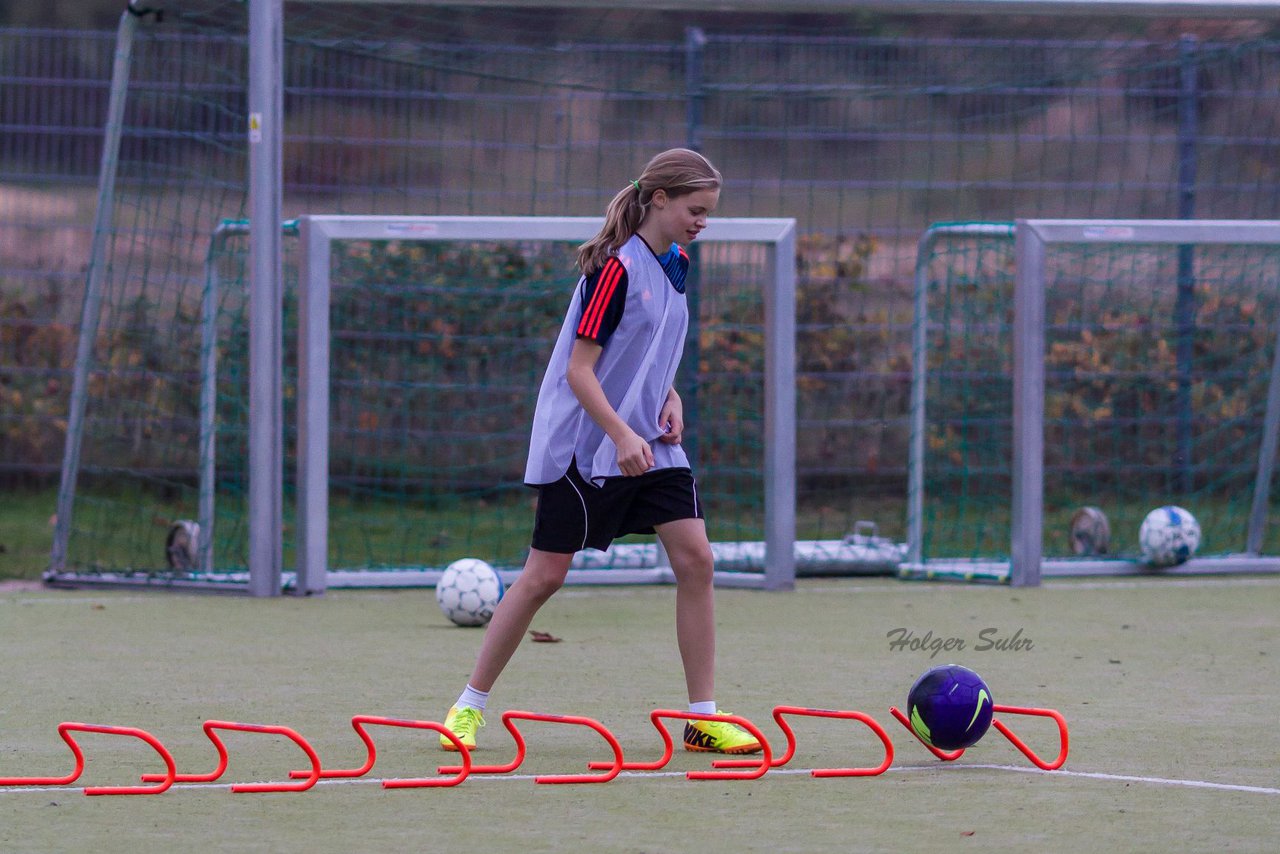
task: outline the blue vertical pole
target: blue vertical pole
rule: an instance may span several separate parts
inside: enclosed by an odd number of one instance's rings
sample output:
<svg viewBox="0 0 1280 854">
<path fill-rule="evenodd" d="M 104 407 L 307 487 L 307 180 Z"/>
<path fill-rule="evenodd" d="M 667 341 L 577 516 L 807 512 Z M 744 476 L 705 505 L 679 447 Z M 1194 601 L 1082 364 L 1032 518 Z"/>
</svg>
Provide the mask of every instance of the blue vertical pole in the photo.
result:
<svg viewBox="0 0 1280 854">
<path fill-rule="evenodd" d="M 1176 493 L 1184 496 L 1194 488 L 1193 457 L 1193 414 L 1192 395 L 1195 325 L 1195 269 L 1194 246 L 1181 244 L 1177 249 L 1177 292 L 1175 309 L 1177 378 Z M 1193 35 L 1183 35 L 1179 42 L 1178 155 L 1178 219 L 1191 219 L 1195 218 L 1195 202 L 1197 171 L 1198 91 L 1197 38 Z"/>
</svg>

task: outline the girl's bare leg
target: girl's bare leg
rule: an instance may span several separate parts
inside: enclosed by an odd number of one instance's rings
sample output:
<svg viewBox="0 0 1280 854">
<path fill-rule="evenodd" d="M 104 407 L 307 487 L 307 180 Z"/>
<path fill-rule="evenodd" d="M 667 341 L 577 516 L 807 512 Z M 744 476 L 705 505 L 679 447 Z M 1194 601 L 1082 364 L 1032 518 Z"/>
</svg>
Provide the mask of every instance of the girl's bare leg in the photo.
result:
<svg viewBox="0 0 1280 854">
<path fill-rule="evenodd" d="M 486 692 L 490 690 L 524 638 L 534 617 L 543 604 L 563 585 L 573 555 L 548 552 L 531 549 L 522 573 L 505 593 L 487 627 L 469 685 L 476 690 Z"/>
<path fill-rule="evenodd" d="M 667 552 L 677 582 L 676 603 L 677 640 L 684 668 L 690 703 L 715 699 L 715 627 L 713 573 L 713 559 L 703 520 L 695 518 L 666 523 L 655 528 Z"/>
</svg>

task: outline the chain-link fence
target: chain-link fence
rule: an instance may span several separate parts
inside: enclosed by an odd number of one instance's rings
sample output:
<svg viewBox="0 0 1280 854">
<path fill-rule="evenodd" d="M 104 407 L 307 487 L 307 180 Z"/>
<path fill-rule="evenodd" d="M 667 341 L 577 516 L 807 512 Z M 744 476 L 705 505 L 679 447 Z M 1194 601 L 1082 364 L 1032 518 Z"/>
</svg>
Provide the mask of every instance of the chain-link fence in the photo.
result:
<svg viewBox="0 0 1280 854">
<path fill-rule="evenodd" d="M 284 184 L 286 217 L 300 212 L 595 215 L 654 152 L 687 144 L 707 153 L 727 177 L 720 215 L 797 217 L 801 233 L 799 382 L 823 404 L 800 412 L 800 500 L 820 507 L 856 490 L 901 494 L 906 463 L 912 269 L 916 239 L 931 222 L 1056 216 L 1276 218 L 1280 207 L 1280 42 L 1245 26 L 1230 38 L 1100 39 L 883 37 L 688 30 L 682 38 L 659 41 L 554 37 L 555 17 L 539 39 L 507 28 L 440 40 L 448 10 L 414 6 L 416 17 L 362 31 L 360 15 L 312 18 L 293 7 L 287 23 Z M 88 250 L 114 40 L 111 33 L 3 30 L 0 41 L 0 471 L 23 475 L 56 473 Z M 241 20 L 211 22 L 178 15 L 140 30 L 122 148 L 113 284 L 122 298 L 103 328 L 114 369 L 165 372 L 167 343 L 142 305 L 170 303 L 189 316 L 192 296 L 148 287 L 162 242 L 179 277 L 198 284 L 209 235 L 223 218 L 245 215 L 247 49 Z M 170 428 L 121 413 L 121 429 L 139 433 Z M 177 457 L 143 464 L 180 472 L 189 462 Z"/>
</svg>

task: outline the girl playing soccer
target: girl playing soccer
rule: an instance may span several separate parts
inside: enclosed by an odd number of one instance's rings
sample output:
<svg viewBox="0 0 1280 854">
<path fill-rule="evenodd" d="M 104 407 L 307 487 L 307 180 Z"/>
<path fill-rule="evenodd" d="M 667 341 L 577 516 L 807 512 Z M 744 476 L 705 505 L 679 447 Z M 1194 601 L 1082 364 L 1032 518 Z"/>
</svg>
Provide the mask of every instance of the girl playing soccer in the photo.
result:
<svg viewBox="0 0 1280 854">
<path fill-rule="evenodd" d="M 685 148 L 660 153 L 609 203 L 602 231 L 578 249 L 579 280 L 541 385 L 535 412 L 525 482 L 539 490 L 531 549 L 522 572 L 500 602 L 486 631 L 472 676 L 444 723 L 468 748 L 473 747 L 489 692 L 521 641 L 540 607 L 562 586 L 574 554 L 587 547 L 605 551 L 615 538 L 632 533 L 658 533 L 677 581 L 676 604 L 677 639 L 687 685 L 690 713 L 714 715 L 715 640 L 712 554 L 690 464 L 681 444 L 684 427 L 681 399 L 672 386 L 689 324 L 684 288 L 690 259 L 682 247 L 695 239 L 719 201 L 721 175 L 703 156 Z M 739 754 L 762 750 L 756 738 L 729 722 L 693 720 L 685 724 L 685 749 Z M 441 747 L 454 750 L 452 741 L 442 735 Z"/>
</svg>

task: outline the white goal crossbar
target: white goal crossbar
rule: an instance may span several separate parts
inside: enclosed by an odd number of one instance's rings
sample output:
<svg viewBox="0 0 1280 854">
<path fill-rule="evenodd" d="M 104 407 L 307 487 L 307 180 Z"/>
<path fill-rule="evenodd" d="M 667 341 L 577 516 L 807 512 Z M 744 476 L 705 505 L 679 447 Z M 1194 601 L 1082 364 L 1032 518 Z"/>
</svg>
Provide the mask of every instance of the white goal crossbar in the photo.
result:
<svg viewBox="0 0 1280 854">
<path fill-rule="evenodd" d="M 602 220 L 593 217 L 371 216 L 309 215 L 299 217 L 300 256 L 297 499 L 297 557 L 295 594 L 321 594 L 331 582 L 327 564 L 329 511 L 330 311 L 332 244 L 340 240 L 459 241 L 557 241 L 582 243 L 598 232 Z M 795 283 L 795 221 L 791 219 L 721 218 L 711 220 L 698 241 L 767 244 L 771 269 L 763 296 L 765 329 L 764 388 L 764 565 L 762 573 L 716 573 L 717 584 L 780 590 L 793 588 L 795 575 Z M 635 583 L 670 580 L 669 568 L 570 570 L 570 582 Z"/>
</svg>

